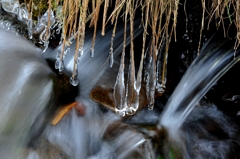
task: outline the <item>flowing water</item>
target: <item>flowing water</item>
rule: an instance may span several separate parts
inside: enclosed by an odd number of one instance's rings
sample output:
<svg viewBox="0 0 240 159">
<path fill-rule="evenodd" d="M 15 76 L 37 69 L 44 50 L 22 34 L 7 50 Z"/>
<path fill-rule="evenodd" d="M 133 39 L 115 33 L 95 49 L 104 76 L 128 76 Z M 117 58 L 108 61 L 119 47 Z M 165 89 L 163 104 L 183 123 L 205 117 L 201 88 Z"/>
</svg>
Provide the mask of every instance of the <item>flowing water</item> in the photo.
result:
<svg viewBox="0 0 240 159">
<path fill-rule="evenodd" d="M 184 75 L 168 101 L 162 114 L 158 125 L 159 129 L 166 129 L 171 140 L 172 140 L 179 144 L 182 149 L 185 158 L 229 158 L 230 154 L 233 154 L 233 148 L 239 146 L 239 140 L 237 136 L 238 131 L 235 125 L 224 115 L 218 110 L 213 103 L 211 107 L 207 102 L 200 101 L 207 92 L 217 81 L 220 78 L 236 63 L 240 60 L 239 54 L 239 50 L 234 51 L 232 42 L 225 40 L 225 41 L 217 39 L 217 35 L 211 39 L 204 45 L 199 56 L 193 62 Z"/>
<path fill-rule="evenodd" d="M 0 46 L 1 50 L 0 53 L 0 74 L 1 78 L 0 83 L 0 109 L 1 107 L 0 116 L 0 140 L 1 144 L 0 149 L 0 154 L 1 158 L 16 158 L 17 152 L 21 151 L 21 147 L 26 145 L 30 139 L 29 135 L 35 121 L 38 123 L 34 129 L 38 129 L 42 126 L 43 122 L 39 121 L 38 117 L 46 113 L 45 109 L 47 105 L 51 108 L 51 103 L 49 103 L 52 95 L 52 83 L 51 76 L 53 73 L 46 62 L 31 44 L 19 38 L 14 38 L 16 36 L 0 29 Z"/>
<path fill-rule="evenodd" d="M 216 82 L 225 73 L 239 60 L 238 50 L 234 59 L 234 51 L 228 41 L 220 41 L 213 37 L 202 49 L 200 56 L 198 56 L 189 68 L 168 101 L 161 116 L 155 111 L 143 110 L 139 112 L 131 119 L 124 123 L 122 122 L 120 117 L 113 112 L 106 109 L 90 99 L 89 94 L 92 89 L 97 85 L 114 87 L 119 65 L 120 59 L 119 55 L 121 51 L 123 38 L 123 29 L 119 29 L 115 36 L 113 51 L 114 63 L 110 70 L 108 60 L 111 35 L 111 27 L 106 29 L 106 36 L 97 35 L 94 57 L 90 58 L 92 30 L 86 31 L 85 44 L 83 50 L 84 54 L 80 58 L 78 73 L 79 84 L 78 88 L 80 92 L 75 100 L 81 104 L 84 112 L 80 116 L 76 109 L 71 109 L 56 126 L 48 124 L 51 122 L 49 115 L 50 110 L 54 109 L 54 91 L 52 77 L 55 75 L 49 67 L 44 59 L 56 60 L 57 49 L 49 48 L 42 57 L 36 48 L 22 38 L 0 29 L 0 79 L 0 109 L 0 154 L 1 158 L 19 158 L 38 159 L 49 158 L 98 159 L 124 159 L 128 158 L 147 159 L 152 159 L 157 158 L 151 142 L 145 136 L 156 136 L 156 132 L 143 130 L 139 131 L 128 125 L 130 123 L 144 124 L 149 123 L 154 124 L 159 121 L 158 126 L 159 130 L 165 129 L 170 139 L 180 146 L 184 158 L 228 158 L 232 154 L 236 154 L 235 148 L 240 146 L 240 142 L 237 137 L 238 131 L 236 125 L 230 125 L 225 123 L 231 123 L 231 120 L 218 110 L 214 104 L 210 108 L 207 103 L 201 100 L 206 93 Z M 74 45 L 72 45 L 69 52 L 64 59 L 65 69 L 63 72 L 70 75 L 73 69 L 73 56 Z M 135 29 L 135 36 L 139 35 L 142 31 Z M 171 158 L 168 153 L 164 156 Z M 130 39 L 126 39 L 128 44 Z"/>
<path fill-rule="evenodd" d="M 50 125 L 50 118 L 46 116 L 53 106 L 53 82 L 52 77 L 54 74 L 45 61 L 44 58 L 54 60 L 58 50 L 49 48 L 43 56 L 38 52 L 36 48 L 22 38 L 15 35 L 5 30 L 0 30 L 0 46 L 1 50 L 0 55 L 1 56 L 0 63 L 1 67 L 0 74 L 1 78 L 0 85 L 1 90 L 0 95 L 1 106 L 0 119 L 0 141 L 1 139 L 0 154 L 1 158 L 26 158 L 30 159 L 49 158 L 97 159 L 102 158 L 110 159 L 139 158 L 155 158 L 149 141 L 144 136 L 128 126 L 122 128 L 121 118 L 111 111 L 102 110 L 99 105 L 90 99 L 89 94 L 91 90 L 101 80 L 101 76 L 104 72 L 108 79 L 112 80 L 112 87 L 114 84 L 116 76 L 111 74 L 107 59 L 109 50 L 110 43 L 106 43 L 111 37 L 110 27 L 109 30 L 104 37 L 100 39 L 97 35 L 94 58 L 90 58 L 90 54 L 86 53 L 81 57 L 78 77 L 80 82 L 78 87 L 80 92 L 75 101 L 80 102 L 83 106 L 84 111 L 83 115 L 79 115 L 77 111 L 73 109 L 67 114 L 63 118 L 56 126 Z M 114 59 L 120 54 L 122 39 L 122 30 L 119 31 L 114 38 L 118 39 L 114 44 Z M 64 72 L 67 74 L 71 72 L 73 68 L 73 51 L 71 51 L 65 58 L 65 68 Z M 91 43 L 91 34 L 86 33 L 84 52 L 90 51 Z M 113 131 L 108 130 L 111 125 L 120 125 L 119 129 L 115 128 L 115 135 L 107 135 Z M 113 65 L 112 70 L 118 70 L 117 60 Z M 141 31 L 136 29 L 135 35 L 139 35 Z M 110 81 L 101 84 L 109 85 Z M 74 50 L 74 46 L 70 49 Z"/>
</svg>

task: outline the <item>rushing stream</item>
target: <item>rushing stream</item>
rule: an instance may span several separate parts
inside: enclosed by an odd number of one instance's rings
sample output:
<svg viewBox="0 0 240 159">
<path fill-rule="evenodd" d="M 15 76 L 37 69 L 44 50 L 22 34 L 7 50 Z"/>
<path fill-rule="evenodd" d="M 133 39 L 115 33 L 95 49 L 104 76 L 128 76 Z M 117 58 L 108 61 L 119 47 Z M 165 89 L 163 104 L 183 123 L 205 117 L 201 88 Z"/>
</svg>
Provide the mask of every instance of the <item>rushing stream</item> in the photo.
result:
<svg viewBox="0 0 240 159">
<path fill-rule="evenodd" d="M 237 154 L 233 148 L 239 146 L 239 140 L 237 136 L 238 131 L 235 125 L 223 114 L 218 110 L 214 104 L 210 103 L 210 104 L 205 100 L 200 101 L 210 88 L 235 64 L 240 60 L 239 54 L 239 50 L 234 50 L 232 42 L 227 40 L 219 40 L 217 35 L 214 35 L 204 46 L 201 51 L 199 56 L 195 59 L 184 75 L 168 101 L 162 114 L 159 123 L 159 129 L 165 128 L 167 130 L 169 137 L 183 148 L 185 158 L 227 158 L 232 155 Z"/>
<path fill-rule="evenodd" d="M 18 38 L 14 35 L 10 34 L 5 31 L 0 29 L 0 67 L 1 65 L 0 74 L 1 78 L 0 83 L 0 100 L 1 104 L 0 119 L 0 140 L 1 144 L 0 149 L 0 154 L 1 158 L 15 158 L 21 147 L 27 144 L 31 137 L 29 136 L 31 128 L 35 126 L 32 124 L 36 121 L 38 123 L 34 129 L 39 129 L 44 122 L 38 121 L 38 116 L 47 112 L 44 109 L 48 106 L 50 110 L 51 106 L 49 102 L 53 93 L 52 91 L 53 87 L 51 77 L 53 73 L 45 61 L 32 45 L 21 38 Z"/>
<path fill-rule="evenodd" d="M 55 73 L 50 68 L 45 59 L 55 60 L 58 50 L 57 48 L 48 48 L 42 57 L 35 47 L 21 37 L 4 30 L 0 29 L 0 98 L 1 105 L 0 118 L 0 158 L 10 159 L 15 158 L 39 159 L 52 158 L 63 159 L 67 158 L 78 159 L 153 159 L 163 157 L 170 158 L 167 143 L 169 139 L 180 148 L 181 153 L 184 158 L 227 158 L 239 155 L 235 150 L 240 146 L 237 135 L 239 131 L 236 125 L 231 124 L 231 120 L 218 110 L 214 104 L 209 105 L 206 101 L 202 99 L 207 92 L 239 59 L 239 51 L 235 51 L 236 55 L 234 59 L 234 52 L 229 41 L 218 41 L 215 36 L 205 44 L 200 54 L 190 66 L 168 101 L 161 115 L 156 109 L 163 105 L 156 102 L 157 108 L 151 111 L 144 109 L 138 112 L 130 119 L 123 120 L 113 112 L 90 99 L 89 95 L 91 90 L 96 86 L 109 87 L 113 89 L 118 71 L 123 38 L 123 29 L 119 29 L 116 35 L 113 50 L 114 63 L 112 68 L 109 68 L 108 60 L 110 43 L 105 42 L 111 38 L 111 28 L 106 28 L 106 36 L 97 35 L 94 58 L 90 58 L 90 53 L 83 54 L 80 60 L 78 72 L 79 85 L 77 87 L 80 93 L 76 97 L 80 111 L 76 108 L 72 108 L 56 125 L 51 125 L 51 120 L 56 112 L 55 110 L 59 103 L 55 101 L 54 82 Z M 73 54 L 74 47 L 72 45 L 64 60 L 65 69 L 64 73 L 68 75 L 72 72 L 74 63 Z M 153 144 L 153 140 L 157 138 L 157 134 L 162 130 L 166 130 L 166 135 L 162 142 L 163 154 L 159 154 Z M 87 30 L 85 39 L 84 52 L 89 52 L 91 47 L 91 30 Z M 158 130 L 142 129 L 140 124 L 158 124 Z M 135 37 L 141 33 L 141 29 L 135 29 Z M 129 37 L 126 44 L 129 44 Z"/>
<path fill-rule="evenodd" d="M 122 159 L 132 156 L 139 158 L 155 158 L 150 142 L 140 133 L 137 132 L 128 126 L 121 126 L 120 118 L 114 112 L 101 110 L 99 104 L 92 101 L 89 97 L 90 91 L 99 80 L 102 73 L 109 72 L 110 68 L 109 68 L 106 54 L 101 53 L 109 51 L 109 45 L 102 42 L 96 41 L 102 44 L 95 47 L 97 50 L 94 58 L 90 58 L 88 53 L 83 55 L 80 65 L 83 67 L 79 71 L 80 84 L 79 85 L 80 93 L 75 100 L 82 104 L 83 112 L 81 115 L 73 108 L 56 126 L 51 125 L 47 115 L 54 102 L 52 98 L 53 94 L 53 82 L 52 77 L 54 74 L 45 61 L 33 46 L 22 38 L 15 35 L 5 30 L 1 29 L 0 34 L 1 59 L 0 64 L 2 68 L 0 71 L 1 81 L 0 83 L 1 93 L 0 101 L 2 110 L 0 114 L 1 121 L 0 124 L 0 138 L 1 140 L 0 153 L 1 158 L 26 158 L 30 159 L 49 158 L 58 158 L 92 159 L 107 158 Z M 66 56 L 65 63 L 66 67 L 65 72 L 67 75 L 72 69 L 73 58 Z M 48 59 L 55 59 L 57 50 L 49 49 L 43 56 Z M 114 49 L 115 58 L 120 51 L 121 40 L 118 40 Z M 114 128 L 116 132 L 112 135 L 108 135 L 112 131 L 107 129 L 112 126 L 119 125 L 120 129 Z M 90 36 L 86 36 L 86 51 L 90 46 Z M 110 31 L 103 38 L 108 38 L 111 36 Z M 121 39 L 121 33 L 116 35 L 116 38 Z M 108 75 L 114 79 L 114 75 L 110 73 Z M 136 31 L 136 36 L 141 32 Z"/>
</svg>

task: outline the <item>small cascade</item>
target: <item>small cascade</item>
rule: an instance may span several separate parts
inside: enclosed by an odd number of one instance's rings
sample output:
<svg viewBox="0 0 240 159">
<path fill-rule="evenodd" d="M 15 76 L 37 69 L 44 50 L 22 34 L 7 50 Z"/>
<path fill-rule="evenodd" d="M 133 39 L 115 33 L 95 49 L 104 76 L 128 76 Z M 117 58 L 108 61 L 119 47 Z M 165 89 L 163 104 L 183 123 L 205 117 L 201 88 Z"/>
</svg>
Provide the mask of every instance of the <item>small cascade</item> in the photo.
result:
<svg viewBox="0 0 240 159">
<path fill-rule="evenodd" d="M 200 100 L 206 93 L 215 83 L 218 79 L 222 77 L 232 66 L 240 60 L 239 54 L 239 50 L 234 50 L 233 46 L 231 41 L 225 40 L 225 41 L 217 39 L 217 36 L 213 36 L 203 47 L 201 51 L 199 56 L 195 59 L 184 75 L 168 101 L 159 122 L 159 128 L 163 126 L 167 129 L 171 137 L 178 137 L 177 133 L 193 109 Z M 234 53 L 236 53 L 236 57 L 234 59 Z"/>
</svg>

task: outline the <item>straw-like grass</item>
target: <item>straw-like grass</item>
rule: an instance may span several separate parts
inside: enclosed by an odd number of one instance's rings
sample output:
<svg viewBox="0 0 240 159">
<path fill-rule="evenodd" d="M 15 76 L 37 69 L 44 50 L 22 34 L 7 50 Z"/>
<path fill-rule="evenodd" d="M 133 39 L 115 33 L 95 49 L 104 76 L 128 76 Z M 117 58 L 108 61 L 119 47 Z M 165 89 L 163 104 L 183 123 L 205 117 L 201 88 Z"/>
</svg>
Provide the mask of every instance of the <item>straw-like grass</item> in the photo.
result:
<svg viewBox="0 0 240 159">
<path fill-rule="evenodd" d="M 47 9 L 55 11 L 57 10 L 57 6 L 62 6 L 62 18 L 58 19 L 63 24 L 62 37 L 64 44 L 73 35 L 76 40 L 76 45 L 75 58 L 83 54 L 83 50 L 85 34 L 85 26 L 88 21 L 90 21 L 90 27 L 94 27 L 91 51 L 93 56 L 99 18 L 99 14 L 103 14 L 102 23 L 102 29 L 101 34 L 105 36 L 105 27 L 109 21 L 114 25 L 111 42 L 110 51 L 112 51 L 114 38 L 116 33 L 117 23 L 119 20 L 119 16 L 122 16 L 125 24 L 124 29 L 124 37 L 126 36 L 126 29 L 127 25 L 130 25 L 131 47 L 131 53 L 133 53 L 133 34 L 134 14 L 137 10 L 141 10 L 142 16 L 141 26 L 143 27 L 143 32 L 142 55 L 145 51 L 146 39 L 147 35 L 151 34 L 152 38 L 152 53 L 157 54 L 163 43 L 164 43 L 166 58 L 168 53 L 170 43 L 172 38 L 176 41 L 176 32 L 178 12 L 179 4 L 179 0 L 116 0 L 113 5 L 111 0 L 53 0 L 41 0 L 38 2 L 35 0 L 19 0 L 27 3 L 27 8 L 30 13 L 33 12 L 33 19 L 36 19 L 36 15 L 43 14 Z M 210 23 L 214 22 L 216 24 L 216 28 L 223 27 L 225 37 L 227 37 L 229 26 L 225 25 L 227 20 L 229 25 L 235 25 L 237 32 L 235 37 L 236 41 L 235 49 L 239 46 L 240 42 L 240 0 L 211 0 L 207 1 L 203 0 L 195 0 L 202 2 L 202 19 L 199 40 L 198 53 L 200 49 L 202 41 L 202 32 L 204 28 L 209 29 Z M 164 59 L 164 64 L 162 73 L 165 74 L 167 59 Z M 123 44 L 123 53 L 125 53 L 126 38 L 124 38 Z M 60 57 L 62 59 L 65 45 L 62 45 L 62 53 Z M 109 7 L 114 7 L 109 15 Z M 186 6 L 187 0 L 181 5 Z M 148 28 L 152 29 L 149 33 L 147 32 Z M 186 19 L 186 29 L 187 27 L 188 19 Z"/>
</svg>

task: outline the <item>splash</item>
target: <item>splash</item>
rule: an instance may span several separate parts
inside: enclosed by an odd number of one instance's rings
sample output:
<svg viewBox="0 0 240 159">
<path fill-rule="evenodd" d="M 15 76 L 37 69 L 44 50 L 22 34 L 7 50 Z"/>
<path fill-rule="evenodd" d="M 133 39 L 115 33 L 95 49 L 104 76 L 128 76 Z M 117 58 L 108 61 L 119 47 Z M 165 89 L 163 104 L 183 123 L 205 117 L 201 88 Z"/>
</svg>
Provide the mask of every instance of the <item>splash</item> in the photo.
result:
<svg viewBox="0 0 240 159">
<path fill-rule="evenodd" d="M 217 36 L 215 36 L 205 44 L 201 51 L 200 55 L 196 58 L 187 71 L 176 88 L 174 92 L 168 101 L 165 108 L 163 113 L 159 122 L 159 127 L 165 127 L 168 131 L 171 137 L 176 139 L 179 135 L 178 133 L 186 119 L 196 105 L 209 89 L 213 86 L 216 81 L 220 78 L 236 63 L 240 60 L 239 54 L 239 50 L 234 50 L 231 41 L 225 41 L 217 39 Z M 234 58 L 234 53 L 236 53 L 236 58 Z"/>
</svg>

